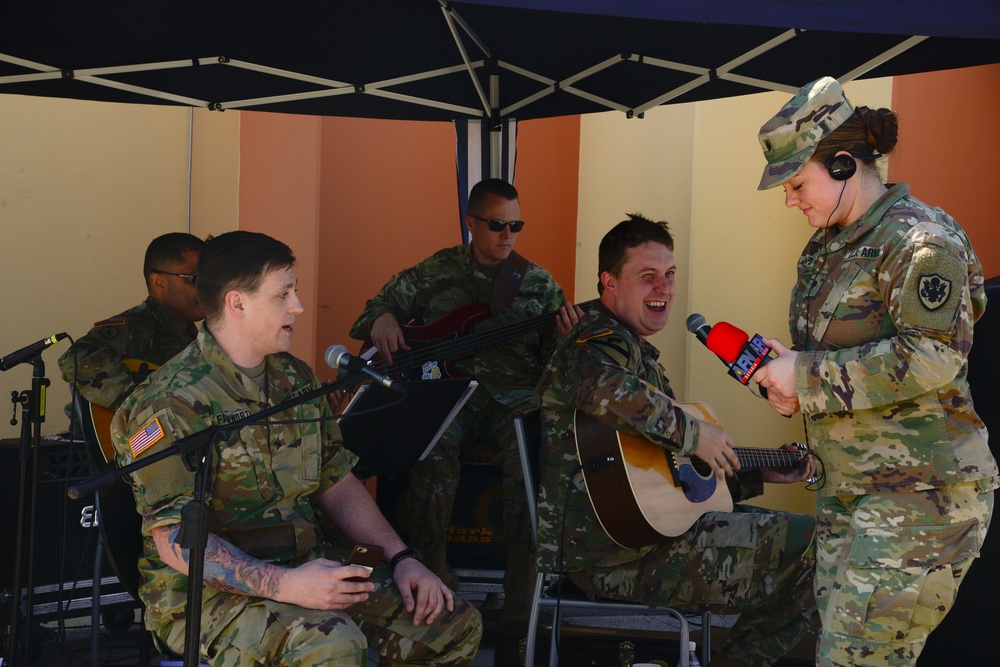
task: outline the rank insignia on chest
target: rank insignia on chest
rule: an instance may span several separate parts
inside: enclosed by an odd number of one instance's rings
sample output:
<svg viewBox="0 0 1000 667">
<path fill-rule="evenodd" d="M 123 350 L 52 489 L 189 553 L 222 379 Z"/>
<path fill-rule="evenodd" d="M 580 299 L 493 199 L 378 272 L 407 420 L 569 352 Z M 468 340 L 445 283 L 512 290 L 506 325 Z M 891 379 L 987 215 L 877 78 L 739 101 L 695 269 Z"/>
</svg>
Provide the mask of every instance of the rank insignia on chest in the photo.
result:
<svg viewBox="0 0 1000 667">
<path fill-rule="evenodd" d="M 929 275 L 921 275 L 918 282 L 918 291 L 919 299 L 922 305 L 929 310 L 933 311 L 939 308 L 947 302 L 950 295 L 952 285 L 951 281 L 944 278 L 936 274 Z"/>
</svg>

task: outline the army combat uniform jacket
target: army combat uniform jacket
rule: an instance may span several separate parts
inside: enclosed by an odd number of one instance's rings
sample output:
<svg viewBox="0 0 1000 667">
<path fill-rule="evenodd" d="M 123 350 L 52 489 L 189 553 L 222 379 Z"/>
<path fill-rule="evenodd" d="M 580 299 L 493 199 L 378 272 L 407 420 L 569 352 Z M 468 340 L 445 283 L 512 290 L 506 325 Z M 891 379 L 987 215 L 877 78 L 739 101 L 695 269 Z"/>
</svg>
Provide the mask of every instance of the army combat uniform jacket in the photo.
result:
<svg viewBox="0 0 1000 667">
<path fill-rule="evenodd" d="M 392 313 L 400 324 L 427 325 L 468 304 L 491 306 L 494 280 L 499 267 L 482 267 L 474 259 L 471 245 L 461 245 L 441 250 L 418 264 L 393 277 L 367 305 L 349 334 L 360 341 L 367 338 L 376 319 L 386 313 Z M 530 404 L 540 371 L 560 338 L 554 324 L 529 333 L 497 342 L 455 362 L 455 372 L 475 378 L 495 400 L 511 408 L 523 408 Z M 472 328 L 471 333 L 499 327 L 556 311 L 566 301 L 562 290 L 548 271 L 534 263 L 530 264 L 513 302 L 503 314 L 494 314 Z M 426 371 L 427 378 L 439 377 L 432 368 Z"/>
<path fill-rule="evenodd" d="M 789 321 L 795 349 L 801 351 L 796 363 L 796 386 L 811 446 L 824 463 L 827 480 L 821 495 L 919 491 L 997 476 L 997 466 L 987 446 L 987 430 L 974 410 L 966 377 L 974 324 L 986 307 L 981 266 L 965 234 L 950 216 L 911 197 L 906 184 L 896 184 L 858 221 L 827 242 L 827 230 L 819 230 L 806 245 L 798 264 L 798 280 L 792 295 Z"/>
<path fill-rule="evenodd" d="M 310 499 L 338 482 L 356 464 L 356 456 L 342 447 L 339 428 L 332 420 L 297 424 L 254 424 L 224 435 L 213 447 L 209 530 L 254 558 L 291 567 L 323 556 L 318 523 Z M 127 399 L 115 416 L 112 431 L 120 467 L 171 445 L 175 440 L 214 425 L 224 425 L 319 387 L 316 377 L 306 363 L 286 353 L 266 356 L 267 389 L 266 393 L 235 367 L 204 326 L 195 342 L 179 356 L 159 369 Z M 179 523 L 182 508 L 192 497 L 194 476 L 175 455 L 132 473 L 134 490 L 142 520 L 144 550 L 138 565 L 143 578 L 139 593 L 147 609 L 147 624 L 155 633 L 185 616 L 187 577 L 161 562 L 150 534 L 155 527 Z M 255 598 L 230 594 L 205 586 L 203 602 L 202 637 L 205 645 Z M 276 418 L 313 420 L 331 415 L 327 402 L 320 398 L 290 408 Z"/>
<path fill-rule="evenodd" d="M 802 253 L 789 313 L 793 347 L 800 351 L 795 363 L 796 388 L 811 446 L 825 469 L 826 479 L 817 496 L 817 605 L 823 621 L 817 648 L 818 665 L 913 665 L 927 638 L 952 607 L 964 575 L 977 555 L 991 518 L 997 466 L 987 446 L 987 430 L 974 410 L 966 375 L 974 325 L 985 309 L 982 268 L 964 232 L 950 216 L 911 197 L 905 184 L 896 184 L 880 197 L 857 222 L 826 237 L 832 230 L 818 230 Z"/>
<path fill-rule="evenodd" d="M 112 410 L 117 409 L 134 388 L 154 369 L 182 351 L 197 336 L 197 326 L 182 328 L 171 319 L 155 299 L 148 297 L 144 302 L 116 316 L 94 324 L 93 328 L 60 357 L 58 363 L 64 380 L 71 384 L 77 378 L 81 394 L 90 402 Z M 133 369 L 126 364 L 126 360 L 134 360 Z"/>
</svg>

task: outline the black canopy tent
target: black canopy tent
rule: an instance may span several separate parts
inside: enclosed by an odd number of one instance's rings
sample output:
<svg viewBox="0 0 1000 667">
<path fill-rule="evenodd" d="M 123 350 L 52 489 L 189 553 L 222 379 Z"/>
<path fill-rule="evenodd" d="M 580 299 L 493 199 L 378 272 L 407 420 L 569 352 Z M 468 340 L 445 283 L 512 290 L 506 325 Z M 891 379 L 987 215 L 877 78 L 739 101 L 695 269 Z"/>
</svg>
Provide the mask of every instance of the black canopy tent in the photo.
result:
<svg viewBox="0 0 1000 667">
<path fill-rule="evenodd" d="M 218 109 L 255 109 L 304 114 L 428 120 L 513 117 L 527 119 L 616 109 L 633 116 L 661 103 L 686 102 L 771 90 L 791 92 L 810 80 L 829 73 L 842 81 L 1000 62 L 1000 4 L 993 0 L 853 0 L 797 2 L 790 0 L 471 0 L 463 3 L 440 0 L 295 0 L 284 3 L 245 1 L 138 3 L 114 0 L 94 4 L 51 0 L 45 3 L 7 2 L 0 9 L 0 92 L 112 101 L 187 105 Z"/>
<path fill-rule="evenodd" d="M 792 93 L 806 82 L 830 73 L 842 81 L 1000 62 L 1000 4 L 993 0 L 851 0 L 798 2 L 794 0 L 473 0 L 458 3 L 441 0 L 295 0 L 287 3 L 223 0 L 212 2 L 136 3 L 120 0 L 91 3 L 52 0 L 44 3 L 5 3 L 0 10 L 0 92 L 121 102 L 187 105 L 217 110 L 252 109 L 290 113 L 418 120 L 488 119 L 494 127 L 501 118 L 531 119 L 615 109 L 632 117 L 660 104 L 687 102 L 773 90 Z M 492 173 L 498 174 L 499 137 L 494 136 Z"/>
<path fill-rule="evenodd" d="M 120 0 L 91 3 L 51 0 L 45 3 L 9 2 L 0 7 L 0 92 L 121 102 L 187 105 L 217 110 L 251 109 L 290 113 L 419 120 L 488 119 L 494 127 L 501 118 L 531 119 L 615 109 L 632 117 L 660 104 L 686 102 L 774 90 L 792 93 L 804 83 L 829 73 L 842 81 L 1000 62 L 1000 4 L 993 0 L 851 0 L 798 2 L 794 0 L 471 0 L 463 3 L 440 0 L 296 0 L 284 3 L 224 0 L 213 2 L 136 3 Z M 492 137 L 493 173 L 498 175 L 499 136 Z"/>
</svg>

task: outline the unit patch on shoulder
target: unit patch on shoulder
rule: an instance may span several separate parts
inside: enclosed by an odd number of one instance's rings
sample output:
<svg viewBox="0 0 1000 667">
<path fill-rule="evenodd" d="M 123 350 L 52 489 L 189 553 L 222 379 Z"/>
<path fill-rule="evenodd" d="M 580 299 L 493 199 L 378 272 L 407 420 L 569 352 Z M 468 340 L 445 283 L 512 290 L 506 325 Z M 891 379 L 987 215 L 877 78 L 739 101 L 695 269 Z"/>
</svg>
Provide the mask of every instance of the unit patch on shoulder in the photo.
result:
<svg viewBox="0 0 1000 667">
<path fill-rule="evenodd" d="M 951 281 L 936 274 L 921 275 L 918 280 L 918 295 L 920 303 L 926 308 L 931 311 L 936 310 L 946 303 L 951 292 L 952 286 Z"/>
<path fill-rule="evenodd" d="M 577 344 L 586 344 L 616 364 L 627 366 L 630 358 L 630 351 L 628 343 L 610 327 L 607 327 L 590 333 L 577 339 Z"/>
<path fill-rule="evenodd" d="M 129 440 L 130 448 L 133 458 L 137 456 L 164 437 L 165 434 L 158 418 L 154 417 L 143 429 L 131 436 Z"/>
</svg>

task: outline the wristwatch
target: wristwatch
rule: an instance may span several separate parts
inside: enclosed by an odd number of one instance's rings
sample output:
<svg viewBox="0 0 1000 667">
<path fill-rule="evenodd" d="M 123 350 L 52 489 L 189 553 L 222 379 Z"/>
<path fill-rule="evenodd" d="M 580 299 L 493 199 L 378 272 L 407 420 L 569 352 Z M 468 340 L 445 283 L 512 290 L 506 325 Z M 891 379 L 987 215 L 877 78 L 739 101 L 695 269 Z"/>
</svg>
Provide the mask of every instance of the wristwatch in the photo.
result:
<svg viewBox="0 0 1000 667">
<path fill-rule="evenodd" d="M 412 558 L 422 563 L 423 559 L 422 555 L 413 547 L 408 547 L 393 556 L 390 560 L 390 566 L 394 568 L 402 561 L 406 559 Z"/>
</svg>

